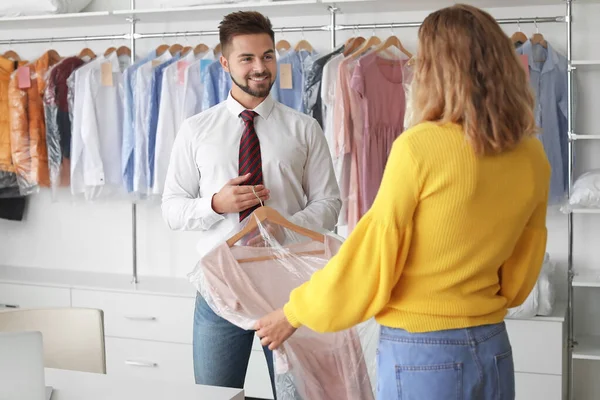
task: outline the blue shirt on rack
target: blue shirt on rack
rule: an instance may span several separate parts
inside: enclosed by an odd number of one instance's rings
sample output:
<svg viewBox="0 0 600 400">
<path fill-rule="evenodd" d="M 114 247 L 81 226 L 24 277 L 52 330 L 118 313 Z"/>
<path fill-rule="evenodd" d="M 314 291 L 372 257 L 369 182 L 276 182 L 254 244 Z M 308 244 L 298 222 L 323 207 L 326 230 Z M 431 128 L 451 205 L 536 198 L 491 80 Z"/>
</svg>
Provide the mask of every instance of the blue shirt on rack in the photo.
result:
<svg viewBox="0 0 600 400">
<path fill-rule="evenodd" d="M 135 89 L 135 73 L 140 66 L 156 57 L 156 51 L 152 50 L 148 55 L 125 70 L 124 75 L 124 93 L 125 91 L 124 106 L 122 154 L 122 172 L 124 185 L 128 193 L 133 191 L 134 166 L 133 158 L 135 143 L 135 134 L 134 129 L 135 111 L 133 94 Z"/>
<path fill-rule="evenodd" d="M 177 53 L 173 58 L 161 64 L 154 69 L 151 84 L 151 94 L 150 109 L 148 115 L 149 126 L 148 139 L 148 164 L 149 174 L 147 175 L 148 187 L 152 189 L 154 178 L 154 167 L 156 140 L 161 90 L 162 90 L 162 79 L 165 69 L 172 64 L 180 59 L 180 53 Z"/>
<path fill-rule="evenodd" d="M 542 142 L 551 166 L 551 177 L 549 203 L 558 203 L 563 201 L 568 188 L 568 102 L 567 69 L 568 63 L 566 58 L 554 50 L 549 43 L 546 48 L 539 44 L 533 45 L 529 40 L 516 50 L 518 54 L 527 55 L 529 67 L 530 81 L 536 99 L 535 110 L 536 125 L 541 128 L 542 133 L 539 137 Z"/>
<path fill-rule="evenodd" d="M 302 96 L 303 96 L 304 70 L 304 63 L 305 59 L 316 54 L 316 53 L 303 50 L 297 51 L 291 50 L 278 60 L 278 75 L 274 87 L 277 93 L 279 101 L 283 104 L 296 110 L 301 112 L 305 112 Z M 281 66 L 288 63 L 291 67 L 292 77 L 292 88 L 281 89 L 280 79 L 281 75 Z"/>
</svg>

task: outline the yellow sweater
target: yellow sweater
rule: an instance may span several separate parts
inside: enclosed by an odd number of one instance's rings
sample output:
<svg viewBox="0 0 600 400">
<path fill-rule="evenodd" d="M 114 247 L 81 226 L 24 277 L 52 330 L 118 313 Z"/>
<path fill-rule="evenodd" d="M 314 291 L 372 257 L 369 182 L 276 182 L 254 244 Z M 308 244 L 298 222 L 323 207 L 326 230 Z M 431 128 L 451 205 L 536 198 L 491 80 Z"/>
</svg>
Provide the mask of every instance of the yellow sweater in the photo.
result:
<svg viewBox="0 0 600 400">
<path fill-rule="evenodd" d="M 462 328 L 502 322 L 508 309 L 524 302 L 535 284 L 544 258 L 547 234 L 546 215 L 550 175 L 550 167 L 541 142 L 536 138 L 527 138 L 514 150 L 500 155 L 477 157 L 467 142 L 461 127 L 454 124 L 423 123 L 403 133 L 394 143 L 377 197 L 372 207 L 325 268 L 315 273 L 308 282 L 293 291 L 283 310 L 288 320 L 295 328 L 303 325 L 317 332 L 331 332 L 349 328 L 374 316 L 380 324 L 413 332 L 422 332 Z"/>
</svg>

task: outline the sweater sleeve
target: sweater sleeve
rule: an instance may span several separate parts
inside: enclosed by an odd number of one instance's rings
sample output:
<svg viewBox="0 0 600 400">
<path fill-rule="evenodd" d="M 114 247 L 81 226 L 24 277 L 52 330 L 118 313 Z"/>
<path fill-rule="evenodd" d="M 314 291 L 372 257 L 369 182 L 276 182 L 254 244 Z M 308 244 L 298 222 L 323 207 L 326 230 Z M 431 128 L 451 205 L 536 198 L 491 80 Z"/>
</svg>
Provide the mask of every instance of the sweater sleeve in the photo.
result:
<svg viewBox="0 0 600 400">
<path fill-rule="evenodd" d="M 507 299 L 507 308 L 511 308 L 519 306 L 524 303 L 535 285 L 541 269 L 545 255 L 547 238 L 546 218 L 548 191 L 542 201 L 538 204 L 520 236 L 516 244 L 512 254 L 505 262 L 500 269 L 500 279 L 501 285 L 500 294 Z"/>
<path fill-rule="evenodd" d="M 417 205 L 421 186 L 417 174 L 418 169 L 406 140 L 402 136 L 394 143 L 376 199 L 371 209 L 361 220 L 337 253 L 323 269 L 314 273 L 309 281 L 297 288 L 291 293 L 289 302 L 284 306 L 284 312 L 289 322 L 295 327 L 303 325 L 317 332 L 334 332 L 349 328 L 374 316 L 388 303 L 392 291 L 399 279 L 406 260 L 411 240 L 414 212 Z"/>
</svg>

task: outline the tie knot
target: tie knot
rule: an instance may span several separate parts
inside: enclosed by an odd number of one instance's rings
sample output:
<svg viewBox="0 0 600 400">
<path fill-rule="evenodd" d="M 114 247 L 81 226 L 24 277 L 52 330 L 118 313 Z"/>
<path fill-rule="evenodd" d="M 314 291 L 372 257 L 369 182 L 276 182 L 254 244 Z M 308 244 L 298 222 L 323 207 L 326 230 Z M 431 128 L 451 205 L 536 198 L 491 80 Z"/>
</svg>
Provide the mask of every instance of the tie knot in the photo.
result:
<svg viewBox="0 0 600 400">
<path fill-rule="evenodd" d="M 257 113 L 251 110 L 244 110 L 240 115 L 242 119 L 245 123 L 253 122 L 254 119 L 257 114 Z"/>
</svg>

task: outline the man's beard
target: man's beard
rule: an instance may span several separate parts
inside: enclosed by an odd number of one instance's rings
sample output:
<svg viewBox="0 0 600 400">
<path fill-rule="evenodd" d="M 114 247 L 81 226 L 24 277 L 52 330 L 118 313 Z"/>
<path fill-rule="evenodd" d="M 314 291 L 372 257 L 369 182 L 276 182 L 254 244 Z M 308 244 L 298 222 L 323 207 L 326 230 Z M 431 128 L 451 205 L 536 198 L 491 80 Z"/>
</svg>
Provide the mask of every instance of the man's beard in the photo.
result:
<svg viewBox="0 0 600 400">
<path fill-rule="evenodd" d="M 265 81 L 269 82 L 268 88 L 256 90 L 253 89 L 248 85 L 245 86 L 236 81 L 232 74 L 230 72 L 231 81 L 236 85 L 243 91 L 248 94 L 254 97 L 260 98 L 264 98 L 268 96 L 273 85 L 275 81 L 271 81 L 271 76 L 270 72 L 266 72 L 262 74 L 252 74 L 247 76 L 246 79 L 249 82 L 251 78 L 259 78 L 266 77 Z"/>
</svg>

